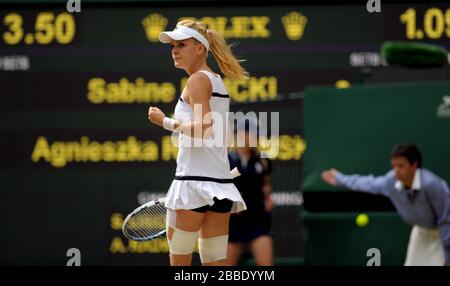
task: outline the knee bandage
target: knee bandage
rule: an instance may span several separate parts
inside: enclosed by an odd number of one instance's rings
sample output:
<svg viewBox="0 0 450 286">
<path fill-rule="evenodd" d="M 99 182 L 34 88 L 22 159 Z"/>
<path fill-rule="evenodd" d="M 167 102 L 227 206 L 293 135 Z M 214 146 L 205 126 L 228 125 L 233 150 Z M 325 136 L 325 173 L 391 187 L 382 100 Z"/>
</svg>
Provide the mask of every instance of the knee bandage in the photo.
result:
<svg viewBox="0 0 450 286">
<path fill-rule="evenodd" d="M 227 253 L 228 235 L 221 236 L 206 238 L 198 238 L 199 247 L 199 251 L 200 257 L 202 263 L 208 263 L 228 258 L 227 257 Z"/>
<path fill-rule="evenodd" d="M 194 249 L 198 236 L 198 231 L 194 232 L 186 231 L 180 229 L 176 227 L 176 211 L 168 209 L 166 222 L 167 226 L 173 229 L 173 233 L 171 239 L 167 238 L 170 250 L 171 253 L 179 255 L 184 255 L 192 253 Z"/>
</svg>

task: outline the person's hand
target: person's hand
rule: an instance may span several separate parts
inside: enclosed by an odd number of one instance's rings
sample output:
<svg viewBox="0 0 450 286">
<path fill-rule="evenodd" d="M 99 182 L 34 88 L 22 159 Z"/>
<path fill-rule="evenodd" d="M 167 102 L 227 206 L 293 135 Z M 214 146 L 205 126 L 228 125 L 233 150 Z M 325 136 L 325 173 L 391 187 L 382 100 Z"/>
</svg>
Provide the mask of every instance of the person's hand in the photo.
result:
<svg viewBox="0 0 450 286">
<path fill-rule="evenodd" d="M 148 119 L 154 124 L 161 126 L 163 126 L 163 121 L 165 117 L 165 115 L 159 108 L 150 106 L 148 112 Z"/>
<path fill-rule="evenodd" d="M 337 184 L 336 177 L 337 169 L 336 171 L 333 167 L 332 169 L 324 171 L 321 174 L 322 179 L 327 183 L 333 186 L 336 186 Z"/>
<path fill-rule="evenodd" d="M 274 207 L 274 204 L 272 199 L 270 195 L 266 197 L 264 201 L 265 209 L 266 212 L 270 213 Z"/>
</svg>

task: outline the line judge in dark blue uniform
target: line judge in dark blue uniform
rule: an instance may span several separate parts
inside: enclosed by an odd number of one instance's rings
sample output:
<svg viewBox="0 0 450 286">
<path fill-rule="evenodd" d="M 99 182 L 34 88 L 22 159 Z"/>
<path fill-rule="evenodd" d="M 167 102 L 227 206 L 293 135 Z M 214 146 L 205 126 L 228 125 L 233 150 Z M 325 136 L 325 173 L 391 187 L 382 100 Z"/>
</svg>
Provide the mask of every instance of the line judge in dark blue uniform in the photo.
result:
<svg viewBox="0 0 450 286">
<path fill-rule="evenodd" d="M 234 183 L 240 192 L 247 206 L 247 210 L 235 215 L 231 215 L 229 227 L 229 239 L 227 255 L 228 265 L 238 265 L 246 246 L 248 246 L 258 266 L 271 266 L 273 263 L 273 240 L 271 234 L 271 211 L 273 207 L 273 203 L 271 197 L 271 187 L 269 176 L 271 169 L 271 163 L 267 158 L 262 158 L 255 147 L 249 147 L 249 142 L 252 135 L 256 141 L 256 136 L 257 124 L 249 120 L 246 120 L 242 123 L 238 123 L 237 128 L 237 138 L 245 142 L 245 147 L 237 147 L 229 154 L 230 168 L 237 167 L 241 175 L 234 179 Z"/>
</svg>

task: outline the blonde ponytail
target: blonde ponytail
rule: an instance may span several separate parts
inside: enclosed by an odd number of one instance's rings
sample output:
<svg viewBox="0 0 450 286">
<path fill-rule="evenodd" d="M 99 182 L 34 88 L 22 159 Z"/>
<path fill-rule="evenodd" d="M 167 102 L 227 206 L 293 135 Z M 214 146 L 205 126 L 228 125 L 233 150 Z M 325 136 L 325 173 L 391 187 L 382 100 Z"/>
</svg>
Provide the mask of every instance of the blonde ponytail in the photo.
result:
<svg viewBox="0 0 450 286">
<path fill-rule="evenodd" d="M 238 60 L 233 54 L 230 46 L 226 42 L 222 35 L 217 32 L 213 30 L 207 30 L 207 37 L 210 45 L 210 49 L 214 57 L 218 64 L 220 69 L 225 76 L 233 80 L 237 80 L 248 79 L 249 75 L 247 71 L 239 64 L 245 60 Z"/>
<path fill-rule="evenodd" d="M 200 33 L 207 38 L 210 46 L 210 51 L 213 55 L 215 59 L 218 64 L 221 71 L 226 77 L 232 80 L 247 80 L 249 76 L 248 72 L 242 67 L 240 63 L 246 60 L 238 60 L 233 54 L 231 50 L 231 46 L 228 45 L 222 35 L 216 31 L 207 29 L 205 24 L 201 22 L 197 21 L 189 20 L 183 20 L 178 23 L 177 26 L 186 26 L 190 28 L 194 29 Z"/>
</svg>

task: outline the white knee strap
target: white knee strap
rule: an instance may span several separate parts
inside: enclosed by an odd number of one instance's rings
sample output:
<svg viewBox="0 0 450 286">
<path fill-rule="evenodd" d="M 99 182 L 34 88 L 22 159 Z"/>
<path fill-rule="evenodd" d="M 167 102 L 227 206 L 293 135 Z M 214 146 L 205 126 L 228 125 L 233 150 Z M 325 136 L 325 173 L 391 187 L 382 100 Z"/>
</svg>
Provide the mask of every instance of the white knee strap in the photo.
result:
<svg viewBox="0 0 450 286">
<path fill-rule="evenodd" d="M 202 263 L 208 263 L 228 258 L 227 257 L 227 253 L 228 235 L 219 236 L 208 238 L 198 238 L 198 242 L 200 258 Z"/>
<path fill-rule="evenodd" d="M 192 253 L 196 244 L 198 236 L 198 232 L 193 232 L 181 230 L 176 227 L 176 211 L 168 209 L 166 222 L 167 226 L 173 229 L 173 234 L 171 239 L 167 238 L 168 243 L 171 253 L 179 255 L 184 255 Z"/>
<path fill-rule="evenodd" d="M 173 232 L 172 239 L 167 239 L 171 253 L 179 255 L 184 255 L 192 253 L 194 249 L 198 236 L 198 232 L 194 232 L 184 231 L 172 226 L 171 227 L 173 228 Z"/>
</svg>

